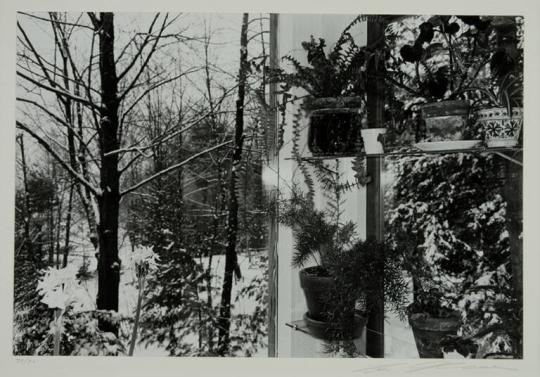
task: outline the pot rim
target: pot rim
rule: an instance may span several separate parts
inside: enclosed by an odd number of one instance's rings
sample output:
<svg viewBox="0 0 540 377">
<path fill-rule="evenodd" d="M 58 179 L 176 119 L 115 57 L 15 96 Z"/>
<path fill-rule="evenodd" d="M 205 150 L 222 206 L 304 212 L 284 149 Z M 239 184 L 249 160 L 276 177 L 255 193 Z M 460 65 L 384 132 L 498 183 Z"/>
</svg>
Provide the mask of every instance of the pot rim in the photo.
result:
<svg viewBox="0 0 540 377">
<path fill-rule="evenodd" d="M 492 106 L 494 107 L 483 108 L 478 110 L 476 114 L 484 114 L 496 111 L 504 112 L 506 116 L 509 110 L 505 107 L 497 106 Z M 523 107 L 512 107 L 512 113 L 517 113 L 521 115 L 523 114 Z"/>
<path fill-rule="evenodd" d="M 387 132 L 387 128 L 385 127 L 380 127 L 376 128 L 364 128 L 360 130 L 362 134 L 363 133 L 374 133 L 378 132 L 381 133 L 385 133 Z"/>
<path fill-rule="evenodd" d="M 450 315 L 445 317 L 434 317 L 428 314 L 423 312 L 417 313 L 408 313 L 408 321 L 411 327 L 421 330 L 438 331 L 453 331 L 458 329 L 462 322 L 461 317 L 460 311 L 456 310 L 452 311 Z M 410 318 L 416 314 L 425 314 L 425 316 L 414 318 Z"/>
<path fill-rule="evenodd" d="M 319 324 L 339 324 L 339 322 L 325 321 L 318 320 L 313 318 L 309 315 L 309 312 L 305 312 L 303 316 L 305 320 L 308 320 L 314 323 Z M 356 322 L 360 322 L 368 319 L 369 318 L 358 313 L 354 313 L 354 317 Z"/>
<path fill-rule="evenodd" d="M 421 112 L 425 118 L 435 117 L 442 116 L 449 116 L 454 115 L 456 116 L 469 114 L 470 106 L 468 102 L 464 100 L 444 100 L 437 102 L 431 102 L 420 105 Z"/>
<path fill-rule="evenodd" d="M 335 109 L 354 109 L 358 110 L 361 106 L 362 102 L 362 96 L 336 96 L 334 97 L 308 97 L 304 98 L 303 105 L 306 110 L 311 111 L 319 110 L 326 109 L 324 110 Z"/>
</svg>

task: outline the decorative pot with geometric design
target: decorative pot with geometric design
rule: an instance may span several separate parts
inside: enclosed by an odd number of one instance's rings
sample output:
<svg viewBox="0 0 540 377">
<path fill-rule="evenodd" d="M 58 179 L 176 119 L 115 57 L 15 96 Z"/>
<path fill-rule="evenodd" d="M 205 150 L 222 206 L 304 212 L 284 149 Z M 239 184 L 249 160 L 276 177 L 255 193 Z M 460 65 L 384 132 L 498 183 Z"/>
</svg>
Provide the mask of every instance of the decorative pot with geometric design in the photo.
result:
<svg viewBox="0 0 540 377">
<path fill-rule="evenodd" d="M 519 107 L 512 108 L 511 113 L 509 117 L 507 108 L 500 107 L 478 110 L 478 121 L 482 126 L 484 130 L 488 147 L 512 147 L 517 145 L 523 122 L 523 108 Z"/>
</svg>

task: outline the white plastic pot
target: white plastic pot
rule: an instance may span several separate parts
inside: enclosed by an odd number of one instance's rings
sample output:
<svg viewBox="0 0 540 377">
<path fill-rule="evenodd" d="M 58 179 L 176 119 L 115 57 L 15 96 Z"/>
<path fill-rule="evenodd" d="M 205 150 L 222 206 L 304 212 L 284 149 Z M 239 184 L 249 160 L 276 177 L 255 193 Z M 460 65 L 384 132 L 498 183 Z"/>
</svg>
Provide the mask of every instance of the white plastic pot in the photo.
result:
<svg viewBox="0 0 540 377">
<path fill-rule="evenodd" d="M 367 155 L 380 154 L 384 154 L 384 148 L 383 144 L 379 141 L 379 135 L 386 133 L 386 128 L 370 128 L 366 129 L 362 129 L 361 134 L 363 139 L 365 151 Z"/>
</svg>

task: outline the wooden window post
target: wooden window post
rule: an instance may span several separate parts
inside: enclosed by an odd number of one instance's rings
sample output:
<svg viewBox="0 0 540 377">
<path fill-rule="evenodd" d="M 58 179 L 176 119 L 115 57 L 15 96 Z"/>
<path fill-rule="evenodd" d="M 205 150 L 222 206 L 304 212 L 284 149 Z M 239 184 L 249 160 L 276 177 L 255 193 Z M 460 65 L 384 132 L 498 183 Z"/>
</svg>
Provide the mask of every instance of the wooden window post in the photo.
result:
<svg viewBox="0 0 540 377">
<path fill-rule="evenodd" d="M 366 186 L 366 237 L 382 241 L 384 237 L 384 216 L 383 185 L 381 179 L 383 169 L 384 157 L 377 157 L 367 156 L 367 172 L 372 181 Z M 372 59 L 367 67 L 368 78 L 367 85 L 367 111 L 369 128 L 378 128 L 384 126 L 384 64 L 376 59 Z M 371 357 L 384 358 L 384 303 L 382 299 L 369 314 L 366 337 L 366 354 Z M 368 21 L 367 30 L 367 44 L 372 51 L 378 51 L 378 45 L 384 43 L 385 24 L 375 21 Z"/>
</svg>

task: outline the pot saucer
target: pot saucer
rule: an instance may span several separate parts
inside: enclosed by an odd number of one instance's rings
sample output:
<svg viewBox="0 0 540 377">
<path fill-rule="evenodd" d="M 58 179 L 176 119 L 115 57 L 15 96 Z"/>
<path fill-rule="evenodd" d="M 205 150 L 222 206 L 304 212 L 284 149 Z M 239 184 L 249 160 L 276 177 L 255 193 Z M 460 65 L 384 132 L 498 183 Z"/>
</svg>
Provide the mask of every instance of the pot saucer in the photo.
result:
<svg viewBox="0 0 540 377">
<path fill-rule="evenodd" d="M 413 146 L 423 151 L 429 152 L 432 151 L 458 150 L 465 150 L 474 148 L 480 145 L 481 140 L 451 140 L 447 141 L 422 142 L 414 144 Z"/>
</svg>

